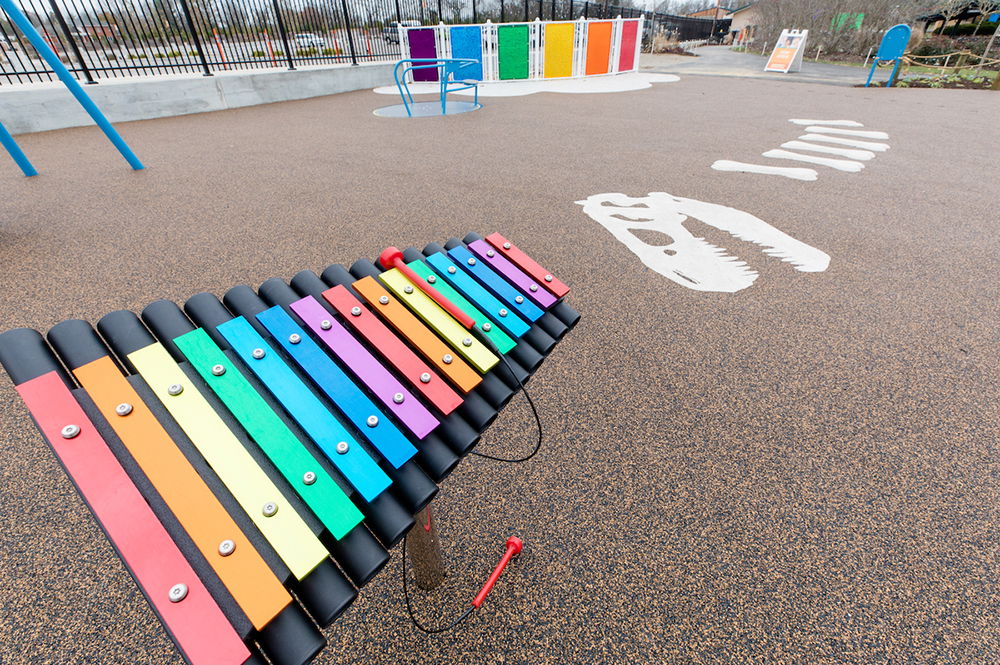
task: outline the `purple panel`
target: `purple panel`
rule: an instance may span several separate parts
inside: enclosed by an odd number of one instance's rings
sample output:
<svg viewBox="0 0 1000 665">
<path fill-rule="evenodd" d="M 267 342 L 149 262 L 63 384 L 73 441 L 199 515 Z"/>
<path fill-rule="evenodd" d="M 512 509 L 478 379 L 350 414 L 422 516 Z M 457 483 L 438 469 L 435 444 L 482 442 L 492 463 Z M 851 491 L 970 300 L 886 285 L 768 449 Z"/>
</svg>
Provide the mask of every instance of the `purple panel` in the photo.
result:
<svg viewBox="0 0 1000 665">
<path fill-rule="evenodd" d="M 409 45 L 410 58 L 438 58 L 436 47 L 435 32 L 431 27 L 424 29 L 411 29 L 406 31 Z M 413 81 L 439 81 L 437 68 L 412 71 Z"/>
<path fill-rule="evenodd" d="M 363 346 L 322 306 L 311 295 L 291 304 L 291 308 L 323 343 L 342 361 L 415 436 L 422 439 L 438 425 L 437 419 Z M 397 404 L 393 398 L 397 393 L 403 396 L 402 403 Z M 323 329 L 322 324 L 325 320 L 331 324 L 329 329 Z"/>
<path fill-rule="evenodd" d="M 557 301 L 556 297 L 536 283 L 532 278 L 522 271 L 506 258 L 496 253 L 495 249 L 484 240 L 478 240 L 469 244 L 468 248 L 495 271 L 512 283 L 530 299 L 544 309 L 548 309 Z M 530 288 L 534 286 L 534 291 Z"/>
</svg>

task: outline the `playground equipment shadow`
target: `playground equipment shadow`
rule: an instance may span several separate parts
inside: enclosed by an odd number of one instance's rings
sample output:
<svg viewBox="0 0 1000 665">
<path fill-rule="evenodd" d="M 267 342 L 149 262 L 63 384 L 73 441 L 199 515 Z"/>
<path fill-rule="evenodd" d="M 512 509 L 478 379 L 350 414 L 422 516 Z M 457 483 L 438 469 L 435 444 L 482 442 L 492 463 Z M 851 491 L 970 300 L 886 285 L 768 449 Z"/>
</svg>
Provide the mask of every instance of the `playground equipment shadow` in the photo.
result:
<svg viewBox="0 0 1000 665">
<path fill-rule="evenodd" d="M 57 322 L 194 294 L 376 256 L 385 245 L 418 246 L 469 231 L 501 231 L 569 284 L 583 319 L 528 384 L 546 428 L 545 447 L 531 463 L 511 466 L 468 460 L 447 480 L 435 505 L 450 570 L 446 585 L 432 594 L 413 590 L 417 616 L 427 624 L 440 624 L 465 608 L 512 533 L 526 544 L 477 617 L 455 632 L 430 640 L 409 626 L 400 591 L 398 554 L 327 634 L 331 642 L 316 663 L 408 664 L 833 663 L 890 662 L 984 663 L 1000 650 L 999 591 L 995 575 L 997 533 L 996 442 L 1000 437 L 996 207 L 992 191 L 967 185 L 998 153 L 996 137 L 967 141 L 968 128 L 992 119 L 993 98 L 945 90 L 873 90 L 681 74 L 681 81 L 630 93 L 492 98 L 476 113 L 410 122 L 377 119 L 371 111 L 390 99 L 367 91 L 117 126 L 149 168 L 133 173 L 93 127 L 18 136 L 41 175 L 24 179 L 10 162 L 0 162 L 0 321 L 5 329 L 21 325 L 46 330 Z M 5 665 L 52 662 L 68 665 L 181 664 L 179 657 L 30 421 L 8 381 L 0 379 L 0 560 L 0 658 Z M 659 191 L 745 210 L 832 257 L 827 272 L 802 274 L 754 246 L 692 219 L 688 229 L 745 260 L 761 274 L 754 285 L 735 294 L 697 293 L 648 270 L 574 202 L 605 191 L 641 196 Z M 890 134 L 892 147 L 858 174 L 825 170 L 815 183 L 711 170 L 714 160 L 761 161 L 761 153 L 802 133 L 788 118 L 853 119 Z M 515 399 L 481 443 L 484 453 L 518 455 L 530 450 L 534 428 L 526 405 Z"/>
</svg>

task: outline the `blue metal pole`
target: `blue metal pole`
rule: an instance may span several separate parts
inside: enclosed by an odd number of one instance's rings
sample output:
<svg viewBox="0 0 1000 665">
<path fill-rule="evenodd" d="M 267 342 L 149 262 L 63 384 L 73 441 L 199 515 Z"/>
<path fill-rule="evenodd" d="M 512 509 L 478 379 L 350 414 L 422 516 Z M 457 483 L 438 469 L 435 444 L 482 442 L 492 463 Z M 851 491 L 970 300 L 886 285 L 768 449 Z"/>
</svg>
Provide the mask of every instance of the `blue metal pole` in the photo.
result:
<svg viewBox="0 0 1000 665">
<path fill-rule="evenodd" d="M 866 82 L 865 87 L 869 87 L 874 73 L 878 64 L 878 60 L 876 55 L 876 58 L 873 62 Z"/>
<path fill-rule="evenodd" d="M 0 6 L 7 14 L 13 23 L 17 26 L 87 112 L 94 120 L 134 170 L 142 170 L 144 166 L 110 123 L 30 22 L 12 0 L 0 0 Z"/>
<path fill-rule="evenodd" d="M 7 150 L 26 176 L 31 177 L 39 174 L 36 170 L 5 127 L 0 122 L 0 142 Z"/>
</svg>

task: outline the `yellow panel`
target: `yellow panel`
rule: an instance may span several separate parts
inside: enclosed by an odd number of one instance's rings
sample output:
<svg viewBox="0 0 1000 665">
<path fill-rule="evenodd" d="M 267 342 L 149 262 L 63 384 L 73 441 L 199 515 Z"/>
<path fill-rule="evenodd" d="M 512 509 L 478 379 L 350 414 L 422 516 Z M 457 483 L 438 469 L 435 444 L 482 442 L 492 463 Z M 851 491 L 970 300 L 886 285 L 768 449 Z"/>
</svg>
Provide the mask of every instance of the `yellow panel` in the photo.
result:
<svg viewBox="0 0 1000 665">
<path fill-rule="evenodd" d="M 328 556 L 326 550 L 299 515 L 177 364 L 161 344 L 156 343 L 127 355 L 130 361 L 254 523 L 298 580 L 302 579 Z M 265 507 L 273 503 L 278 509 L 270 516 L 265 516 Z M 172 386 L 181 386 L 181 392 L 173 394 Z"/>
<path fill-rule="evenodd" d="M 443 309 L 432 300 L 395 268 L 381 274 L 379 278 L 395 296 L 399 299 L 481 373 L 485 373 L 499 362 L 499 358 L 493 354 Z M 471 340 L 471 345 L 463 343 Z"/>
<path fill-rule="evenodd" d="M 571 23 L 552 23 L 545 25 L 544 44 L 544 78 L 551 78 L 568 77 L 572 76 L 572 60 L 574 41 L 574 33 L 575 25 Z"/>
</svg>

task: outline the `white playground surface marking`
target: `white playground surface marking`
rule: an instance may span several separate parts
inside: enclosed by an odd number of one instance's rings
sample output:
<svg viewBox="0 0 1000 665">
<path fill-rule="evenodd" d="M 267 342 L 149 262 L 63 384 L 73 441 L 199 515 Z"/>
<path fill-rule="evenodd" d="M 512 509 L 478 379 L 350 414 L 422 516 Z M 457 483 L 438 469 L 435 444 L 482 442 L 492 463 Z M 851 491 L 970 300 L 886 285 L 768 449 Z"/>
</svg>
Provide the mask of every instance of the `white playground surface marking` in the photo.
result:
<svg viewBox="0 0 1000 665">
<path fill-rule="evenodd" d="M 863 124 L 859 122 L 851 120 L 821 120 L 799 119 L 789 119 L 790 122 L 800 125 L 823 125 L 847 127 L 863 127 Z"/>
<path fill-rule="evenodd" d="M 805 131 L 813 133 L 841 135 L 844 136 L 852 136 L 861 138 L 882 139 L 889 139 L 889 134 L 879 131 L 864 131 L 843 129 L 831 127 L 813 126 L 808 126 Z"/>
<path fill-rule="evenodd" d="M 843 138 L 818 134 L 806 134 L 797 138 L 802 140 L 819 141 L 858 148 L 876 152 L 883 152 L 889 150 L 889 144 Z"/>
<path fill-rule="evenodd" d="M 751 286 L 759 274 L 727 251 L 691 234 L 683 225 L 689 216 L 728 233 L 737 238 L 760 245 L 764 253 L 792 264 L 796 270 L 804 272 L 822 272 L 828 267 L 830 258 L 827 254 L 795 239 L 748 213 L 720 205 L 672 196 L 663 192 L 654 192 L 645 197 L 634 198 L 620 193 L 597 194 L 578 202 L 587 214 L 610 232 L 639 258 L 643 264 L 672 281 L 693 290 L 715 292 L 735 292 Z M 663 245 L 648 244 L 633 232 L 644 230 L 664 234 Z"/>
<path fill-rule="evenodd" d="M 573 79 L 552 79 L 503 81 L 479 83 L 479 97 L 502 97 L 521 96 L 544 92 L 575 94 L 598 93 L 612 93 L 639 90 L 652 87 L 652 83 L 672 83 L 680 80 L 678 76 L 667 74 L 633 72 L 609 76 L 596 76 Z M 440 91 L 439 84 L 435 82 L 420 82 L 408 84 L 412 95 L 432 94 L 438 95 Z M 376 94 L 400 95 L 395 85 L 378 87 L 373 90 Z M 469 88 L 452 94 L 473 97 L 474 91 Z"/>
<path fill-rule="evenodd" d="M 718 160 L 713 163 L 711 168 L 721 171 L 754 173 L 772 175 L 778 175 L 794 179 L 806 181 L 814 181 L 819 177 L 816 170 L 808 168 L 782 167 L 746 163 L 728 160 Z"/>
<path fill-rule="evenodd" d="M 802 150 L 834 155 L 851 159 L 865 161 L 871 160 L 875 157 L 875 153 L 870 151 L 864 150 L 841 148 L 831 146 L 814 144 L 797 140 L 793 140 L 783 144 L 779 147 L 794 150 Z"/>
<path fill-rule="evenodd" d="M 859 172 L 864 168 L 864 164 L 856 161 L 828 158 L 810 155 L 806 155 L 779 149 L 775 149 L 763 153 L 763 157 L 800 161 L 825 166 L 847 172 Z"/>
</svg>

